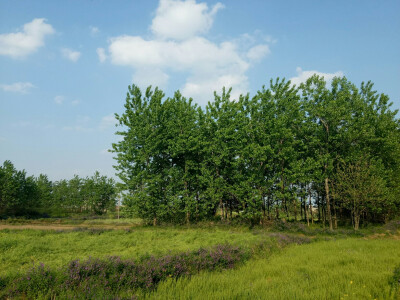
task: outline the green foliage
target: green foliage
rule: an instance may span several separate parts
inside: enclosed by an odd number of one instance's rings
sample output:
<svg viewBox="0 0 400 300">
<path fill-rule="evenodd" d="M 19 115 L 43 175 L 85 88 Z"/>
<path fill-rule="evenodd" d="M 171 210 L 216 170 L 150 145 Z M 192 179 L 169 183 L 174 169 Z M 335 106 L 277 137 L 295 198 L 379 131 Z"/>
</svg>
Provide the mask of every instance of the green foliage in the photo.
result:
<svg viewBox="0 0 400 300">
<path fill-rule="evenodd" d="M 54 215 L 52 216 L 58 216 L 73 213 L 81 213 L 102 214 L 115 209 L 117 191 L 114 180 L 100 175 L 98 171 L 91 177 L 81 178 L 76 175 L 71 180 L 62 180 L 55 182 L 51 182 L 46 175 L 41 174 L 36 178 L 32 176 L 27 177 L 25 171 L 17 171 L 10 161 L 5 161 L 2 167 L 0 165 L 0 218 L 18 216 L 33 217 Z"/>
<path fill-rule="evenodd" d="M 271 80 L 269 88 L 264 87 L 251 98 L 247 95 L 231 100 L 231 90 L 223 89 L 221 94 L 215 93 L 214 98 L 204 109 L 192 104 L 192 99 L 187 100 L 178 92 L 171 98 L 165 99 L 164 93 L 158 89 L 147 88 L 144 95 L 137 86 L 129 86 L 123 115 L 116 115 L 122 139 L 113 145 L 113 151 L 116 155 L 116 171 L 122 182 L 121 188 L 126 191 L 124 202 L 126 210 L 154 225 L 160 222 L 186 223 L 217 219 L 231 221 L 235 218 L 254 224 L 265 223 L 269 220 L 283 218 L 287 219 L 328 222 L 332 231 L 339 223 L 354 222 L 354 206 L 348 205 L 354 197 L 344 193 L 342 164 L 354 164 L 365 156 L 373 163 L 359 171 L 365 175 L 374 173 L 373 184 L 379 187 L 380 192 L 374 196 L 376 201 L 365 207 L 357 218 L 364 224 L 371 222 L 385 222 L 398 215 L 400 204 L 400 124 L 396 116 L 397 112 L 390 110 L 389 98 L 372 90 L 372 83 L 363 83 L 359 89 L 345 78 L 335 78 L 329 87 L 322 77 L 314 75 L 298 87 L 283 79 Z M 368 191 L 360 187 L 359 194 L 371 199 Z M 373 183 L 368 180 L 364 180 L 364 187 Z"/>
</svg>

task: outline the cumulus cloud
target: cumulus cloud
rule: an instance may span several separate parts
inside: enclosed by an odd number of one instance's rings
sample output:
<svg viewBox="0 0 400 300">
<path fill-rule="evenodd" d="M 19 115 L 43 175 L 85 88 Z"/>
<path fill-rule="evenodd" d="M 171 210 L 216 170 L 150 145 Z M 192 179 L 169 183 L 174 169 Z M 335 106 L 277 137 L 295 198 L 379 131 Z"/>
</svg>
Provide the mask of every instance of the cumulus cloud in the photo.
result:
<svg viewBox="0 0 400 300">
<path fill-rule="evenodd" d="M 107 56 L 104 48 L 97 48 L 96 51 L 98 55 L 99 61 L 102 63 L 106 60 Z"/>
<path fill-rule="evenodd" d="M 156 36 L 167 39 L 169 38 L 181 40 L 200 34 L 204 34 L 211 28 L 214 17 L 219 10 L 224 7 L 221 3 L 218 3 L 209 9 L 207 3 L 198 3 L 194 0 L 183 1 L 165 0 L 160 0 L 160 2 L 156 12 L 156 15 L 152 22 L 151 29 Z"/>
<path fill-rule="evenodd" d="M 28 82 L 15 82 L 17 83 L 9 84 L 0 84 L 0 88 L 4 91 L 9 92 L 14 92 L 23 94 L 27 94 L 31 89 L 35 87 L 32 83 Z"/>
<path fill-rule="evenodd" d="M 77 62 L 79 59 L 81 55 L 82 54 L 78 51 L 75 51 L 67 48 L 63 48 L 62 50 L 61 48 L 61 52 L 63 56 L 63 57 L 73 62 Z"/>
<path fill-rule="evenodd" d="M 307 79 L 315 74 L 319 76 L 323 76 L 326 82 L 330 83 L 334 77 L 343 77 L 344 75 L 343 71 L 339 71 L 332 73 L 325 73 L 317 71 L 312 70 L 308 71 L 302 70 L 302 68 L 298 67 L 296 68 L 297 76 L 290 78 L 291 83 L 297 85 L 297 86 L 302 83 L 306 81 Z"/>
<path fill-rule="evenodd" d="M 44 44 L 45 37 L 54 33 L 55 31 L 51 25 L 47 23 L 45 19 L 41 18 L 37 18 L 28 23 L 26 23 L 23 27 L 22 31 L 12 33 L 0 34 L 0 55 L 8 56 L 15 59 L 18 58 L 22 58 L 34 52 L 39 48 L 43 46 Z"/>
<path fill-rule="evenodd" d="M 171 72 L 179 72 L 188 77 L 182 87 L 182 94 L 187 97 L 193 97 L 199 104 L 205 104 L 212 99 L 214 90 L 220 92 L 223 86 L 233 87 L 233 98 L 248 90 L 248 80 L 246 73 L 252 63 L 260 60 L 270 53 L 270 49 L 265 40 L 261 38 L 261 43 L 256 43 L 260 38 L 247 34 L 251 41 L 242 38 L 216 43 L 203 36 L 211 28 L 215 15 L 224 6 L 218 3 L 210 9 L 206 3 L 198 3 L 193 0 L 183 1 L 161 0 L 151 26 L 153 37 L 149 38 L 138 36 L 123 35 L 110 38 L 107 55 L 113 64 L 132 67 L 134 71 L 133 79 L 135 84 L 144 87 L 150 85 L 163 87 L 167 86 Z M 106 56 L 104 49 L 98 48 L 97 52 L 101 62 Z"/>
</svg>

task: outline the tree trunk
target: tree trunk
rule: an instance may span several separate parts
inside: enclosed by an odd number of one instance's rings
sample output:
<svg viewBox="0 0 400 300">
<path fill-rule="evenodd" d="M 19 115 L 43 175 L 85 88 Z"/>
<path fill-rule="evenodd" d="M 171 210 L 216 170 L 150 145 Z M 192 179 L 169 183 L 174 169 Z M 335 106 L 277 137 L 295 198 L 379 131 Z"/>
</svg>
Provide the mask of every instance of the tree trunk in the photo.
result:
<svg viewBox="0 0 400 300">
<path fill-rule="evenodd" d="M 277 196 L 276 203 L 276 219 L 279 219 L 280 215 L 279 217 L 279 204 L 278 206 L 279 202 L 278 198 Z"/>
<path fill-rule="evenodd" d="M 332 232 L 333 230 L 333 225 L 331 212 L 330 207 L 330 203 L 329 186 L 329 181 L 328 177 L 325 178 L 325 182 L 326 200 L 326 208 L 327 206 L 326 212 L 328 219 L 329 223 L 329 227 Z"/>
<path fill-rule="evenodd" d="M 311 185 L 310 183 L 309 190 L 309 205 L 311 220 L 312 224 L 314 224 L 313 210 L 311 197 L 312 195 L 311 189 Z"/>
<path fill-rule="evenodd" d="M 301 202 L 300 207 L 301 211 L 300 212 L 301 216 L 301 220 L 304 220 L 305 219 L 305 215 L 303 218 L 303 197 L 301 194 L 300 198 Z"/>
<path fill-rule="evenodd" d="M 354 228 L 355 230 L 359 230 L 360 217 L 360 213 L 356 212 L 353 212 L 354 218 Z"/>
<path fill-rule="evenodd" d="M 334 224 L 334 228 L 336 229 L 338 228 L 337 221 L 337 215 L 336 210 L 335 201 L 331 201 L 334 203 L 332 203 L 333 209 L 333 214 Z"/>
<path fill-rule="evenodd" d="M 268 216 L 268 220 L 271 220 L 271 216 L 270 205 L 270 197 L 272 196 L 268 195 L 267 198 L 267 208 Z"/>
<path fill-rule="evenodd" d="M 222 198 L 220 198 L 220 203 L 221 215 L 221 219 L 223 222 L 224 218 L 224 210 Z"/>
<path fill-rule="evenodd" d="M 190 213 L 187 209 L 186 214 L 186 224 L 190 224 Z"/>
</svg>

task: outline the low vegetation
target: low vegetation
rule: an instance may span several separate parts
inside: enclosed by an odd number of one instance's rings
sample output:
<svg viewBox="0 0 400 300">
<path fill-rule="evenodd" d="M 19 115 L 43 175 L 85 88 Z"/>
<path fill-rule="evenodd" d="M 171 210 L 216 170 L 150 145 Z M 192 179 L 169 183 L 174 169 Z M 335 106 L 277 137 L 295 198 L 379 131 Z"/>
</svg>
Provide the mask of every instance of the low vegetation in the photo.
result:
<svg viewBox="0 0 400 300">
<path fill-rule="evenodd" d="M 137 261 L 131 260 L 123 260 L 119 257 L 109 257 L 103 260 L 91 258 L 85 261 L 73 260 L 65 267 L 57 270 L 46 268 L 44 264 L 34 267 L 13 282 L 8 292 L 10 296 L 37 297 L 41 295 L 52 298 L 56 296 L 72 294 L 91 299 L 113 295 L 118 295 L 121 291 L 133 294 L 137 289 L 146 290 L 151 290 L 161 281 L 167 278 L 176 278 L 192 275 L 204 270 L 208 271 L 228 269 L 232 268 L 238 263 L 244 260 L 248 255 L 240 248 L 227 245 L 218 245 L 211 248 L 160 257 L 149 256 Z"/>
<path fill-rule="evenodd" d="M 63 229 L 43 230 L 10 229 L 0 230 L 0 297 L 27 298 L 125 299 L 147 298 L 152 299 L 215 299 L 249 298 L 260 299 L 307 299 L 346 298 L 394 299 L 398 289 L 398 263 L 400 259 L 399 222 L 393 221 L 383 227 L 373 227 L 356 232 L 350 229 L 343 229 L 333 232 L 318 226 L 309 227 L 294 223 L 277 224 L 271 227 L 256 227 L 252 229 L 236 226 L 206 224 L 187 227 L 148 227 L 138 226 L 123 230 L 92 228 Z"/>
<path fill-rule="evenodd" d="M 369 240 L 350 238 L 309 244 L 310 245 L 293 246 L 272 256 L 268 259 L 253 259 L 244 265 L 236 269 L 222 272 L 211 273 L 205 272 L 189 278 L 182 278 L 177 280 L 168 280 L 160 283 L 156 291 L 150 294 L 141 294 L 146 299 L 308 299 L 399 299 L 391 285 L 395 267 L 400 262 L 400 241 L 388 239 Z"/>
</svg>

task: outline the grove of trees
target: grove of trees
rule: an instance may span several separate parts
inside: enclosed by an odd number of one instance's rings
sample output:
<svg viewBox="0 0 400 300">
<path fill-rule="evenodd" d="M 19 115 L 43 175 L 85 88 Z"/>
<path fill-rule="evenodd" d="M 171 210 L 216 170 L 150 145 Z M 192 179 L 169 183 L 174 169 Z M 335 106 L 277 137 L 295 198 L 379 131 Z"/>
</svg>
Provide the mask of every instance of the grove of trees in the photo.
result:
<svg viewBox="0 0 400 300">
<path fill-rule="evenodd" d="M 371 82 L 361 84 L 359 88 L 345 78 L 335 78 L 329 86 L 322 78 L 315 75 L 297 87 L 284 80 L 271 80 L 269 88 L 264 87 L 253 96 L 243 95 L 236 99 L 230 99 L 230 90 L 225 90 L 204 108 L 200 107 L 176 92 L 172 98 L 166 98 L 162 90 L 149 88 L 143 92 L 135 85 L 129 87 L 124 112 L 116 117 L 120 129 L 117 133 L 122 139 L 112 145 L 117 163 L 115 167 L 126 194 L 124 205 L 133 209 L 136 215 L 154 224 L 161 222 L 187 223 L 218 218 L 225 220 L 239 219 L 254 223 L 260 223 L 274 219 L 302 219 L 308 222 L 319 221 L 333 229 L 343 223 L 351 223 L 357 230 L 362 223 L 373 222 L 384 222 L 398 215 L 400 206 L 400 124 L 396 111 L 392 110 L 388 96 L 375 92 Z M 67 207 L 77 209 L 92 207 L 73 203 Z"/>
<path fill-rule="evenodd" d="M 77 213 L 94 214 L 102 214 L 110 210 L 115 210 L 117 192 L 114 179 L 101 176 L 97 171 L 92 177 L 81 178 L 76 175 L 71 180 L 62 180 L 54 182 L 50 181 L 46 175 L 41 174 L 37 177 L 31 176 L 27 176 L 25 171 L 18 171 L 10 161 L 5 161 L 0 168 L 0 217 L 29 216 L 27 217 L 42 216 L 64 216 Z"/>
</svg>

